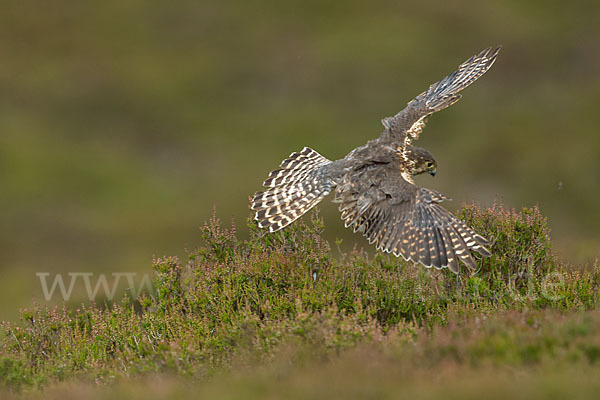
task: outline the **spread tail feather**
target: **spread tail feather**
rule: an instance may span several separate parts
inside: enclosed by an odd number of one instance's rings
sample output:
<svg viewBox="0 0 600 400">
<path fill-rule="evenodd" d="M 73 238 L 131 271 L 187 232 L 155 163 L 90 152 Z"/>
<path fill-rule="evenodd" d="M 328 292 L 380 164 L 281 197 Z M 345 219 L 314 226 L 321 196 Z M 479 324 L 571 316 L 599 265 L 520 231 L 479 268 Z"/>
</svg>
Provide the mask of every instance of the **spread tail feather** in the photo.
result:
<svg viewBox="0 0 600 400">
<path fill-rule="evenodd" d="M 312 149 L 305 147 L 302 151 L 293 153 L 281 163 L 280 168 L 271 172 L 263 185 L 269 188 L 265 191 L 256 193 L 252 200 L 251 208 L 256 211 L 255 219 L 259 221 L 259 228 L 268 228 L 270 232 L 275 232 L 285 227 L 300 217 L 323 199 L 334 188 L 322 169 L 332 162 Z"/>
</svg>

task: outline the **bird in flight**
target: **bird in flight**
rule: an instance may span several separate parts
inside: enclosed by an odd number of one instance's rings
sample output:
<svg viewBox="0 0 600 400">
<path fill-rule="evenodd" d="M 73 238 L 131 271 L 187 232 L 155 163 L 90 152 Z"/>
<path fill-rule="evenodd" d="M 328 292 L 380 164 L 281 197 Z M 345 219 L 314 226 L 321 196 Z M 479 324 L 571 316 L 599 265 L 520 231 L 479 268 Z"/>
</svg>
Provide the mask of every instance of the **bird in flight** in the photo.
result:
<svg viewBox="0 0 600 400">
<path fill-rule="evenodd" d="M 353 150 L 343 159 L 331 161 L 309 147 L 292 154 L 280 164 L 280 168 L 271 172 L 263 184 L 267 189 L 256 193 L 250 203 L 259 227 L 275 232 L 289 225 L 335 190 L 334 202 L 340 203 L 339 210 L 345 225 L 362 234 L 381 251 L 437 269 L 448 268 L 455 273 L 459 272 L 459 260 L 472 270 L 477 268 L 471 252 L 476 252 L 483 256 L 490 256 L 489 242 L 470 227 L 439 204 L 449 198 L 436 191 L 416 186 L 412 177 L 426 172 L 435 176 L 437 163 L 427 150 L 411 145 L 412 141 L 418 139 L 428 116 L 453 104 L 461 98 L 460 92 L 488 71 L 495 61 L 501 46 L 494 49 L 490 47 L 473 56 L 460 65 L 457 70 L 434 84 L 410 101 L 404 109 L 394 116 L 382 119 L 384 130 L 379 137 Z"/>
</svg>

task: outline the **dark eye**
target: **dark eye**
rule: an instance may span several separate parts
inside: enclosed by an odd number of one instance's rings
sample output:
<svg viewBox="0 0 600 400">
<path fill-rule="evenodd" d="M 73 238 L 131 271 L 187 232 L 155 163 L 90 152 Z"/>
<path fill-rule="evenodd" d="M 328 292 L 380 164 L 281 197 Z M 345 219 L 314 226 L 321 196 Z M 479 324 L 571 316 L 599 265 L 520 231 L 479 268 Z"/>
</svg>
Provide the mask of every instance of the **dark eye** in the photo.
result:
<svg viewBox="0 0 600 400">
<path fill-rule="evenodd" d="M 429 161 L 426 163 L 427 168 L 428 167 L 429 168 L 433 167 L 433 162 Z"/>
</svg>

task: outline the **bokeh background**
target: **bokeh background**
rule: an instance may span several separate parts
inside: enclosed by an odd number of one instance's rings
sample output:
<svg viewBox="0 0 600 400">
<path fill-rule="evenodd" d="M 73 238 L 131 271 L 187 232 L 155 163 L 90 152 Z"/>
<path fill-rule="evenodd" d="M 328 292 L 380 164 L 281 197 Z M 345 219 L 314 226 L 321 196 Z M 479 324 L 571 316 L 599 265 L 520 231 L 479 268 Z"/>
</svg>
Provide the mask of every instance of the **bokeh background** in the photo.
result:
<svg viewBox="0 0 600 400">
<path fill-rule="evenodd" d="M 290 153 L 308 145 L 333 160 L 381 133 L 380 118 L 395 114 L 414 96 L 486 46 L 501 44 L 505 46 L 492 70 L 468 90 L 457 105 L 432 117 L 418 144 L 429 149 L 438 159 L 438 175 L 417 181 L 452 196 L 451 211 L 472 200 L 489 207 L 497 196 L 508 207 L 539 205 L 551 224 L 556 250 L 573 263 L 592 262 L 600 253 L 598 201 L 600 197 L 600 2 L 588 1 L 359 1 L 88 1 L 3 1 L 0 20 L 0 319 L 14 318 L 22 306 L 44 301 L 37 272 L 150 273 L 152 256 L 181 255 L 201 242 L 199 226 L 212 215 L 214 205 L 224 221 L 234 219 L 241 237 L 247 234 L 248 196 L 258 189 L 266 174 Z M 345 245 L 366 242 L 344 230 L 334 205 L 326 201 L 322 206 L 328 239 L 343 238 Z M 85 301 L 82 286 L 74 290 Z"/>
</svg>

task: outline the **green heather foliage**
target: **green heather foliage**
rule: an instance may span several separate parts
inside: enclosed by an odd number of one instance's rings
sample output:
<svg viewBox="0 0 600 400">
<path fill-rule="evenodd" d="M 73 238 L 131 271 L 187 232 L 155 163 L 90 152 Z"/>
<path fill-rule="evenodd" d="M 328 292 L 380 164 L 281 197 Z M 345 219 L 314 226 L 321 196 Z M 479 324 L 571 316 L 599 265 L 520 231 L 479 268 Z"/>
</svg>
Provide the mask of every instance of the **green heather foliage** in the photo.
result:
<svg viewBox="0 0 600 400">
<path fill-rule="evenodd" d="M 540 213 L 538 208 L 523 208 L 520 213 L 514 210 L 505 210 L 502 205 L 494 204 L 492 208 L 482 210 L 474 205 L 465 206 L 459 216 L 477 231 L 491 241 L 493 250 L 492 257 L 481 262 L 482 268 L 486 273 L 499 272 L 508 275 L 523 275 L 533 271 L 538 275 L 554 270 L 555 259 L 551 251 L 549 231 L 546 219 Z"/>
<path fill-rule="evenodd" d="M 381 342 L 391 337 L 401 353 L 433 363 L 449 359 L 470 364 L 481 362 L 535 363 L 547 359 L 600 361 L 597 315 L 555 326 L 561 312 L 594 310 L 597 306 L 600 271 L 597 265 L 590 269 L 570 269 L 556 261 L 551 252 L 547 224 L 536 208 L 518 212 L 505 210 L 499 205 L 485 211 L 473 205 L 464 207 L 460 216 L 492 242 L 493 257 L 477 261 L 481 267 L 477 273 L 455 275 L 447 271 L 431 271 L 388 255 L 368 256 L 358 249 L 334 259 L 329 243 L 322 238 L 323 222 L 315 211 L 307 224 L 300 221 L 284 231 L 272 234 L 259 230 L 254 222 L 249 221 L 250 240 L 238 240 L 235 226 L 226 229 L 215 216 L 201 228 L 206 245 L 191 253 L 185 263 L 171 256 L 154 260 L 154 291 L 105 309 L 92 304 L 77 309 L 36 307 L 22 312 L 20 323 L 5 323 L 0 358 L 0 380 L 9 387 L 34 386 L 79 376 L 101 382 L 151 372 L 169 371 L 185 376 L 203 377 L 236 365 L 251 365 L 272 360 L 285 348 L 304 349 L 289 357 L 299 360 L 302 352 L 324 359 L 361 343 Z M 544 312 L 552 312 L 552 318 L 546 318 Z"/>
</svg>

